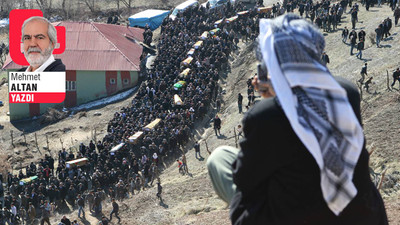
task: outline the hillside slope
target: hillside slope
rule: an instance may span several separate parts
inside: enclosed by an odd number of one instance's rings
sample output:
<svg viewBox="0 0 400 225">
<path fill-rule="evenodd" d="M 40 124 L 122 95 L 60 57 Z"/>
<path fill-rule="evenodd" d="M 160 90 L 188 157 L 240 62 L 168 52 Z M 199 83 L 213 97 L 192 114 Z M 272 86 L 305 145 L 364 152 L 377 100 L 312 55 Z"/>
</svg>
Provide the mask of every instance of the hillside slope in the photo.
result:
<svg viewBox="0 0 400 225">
<path fill-rule="evenodd" d="M 120 204 L 121 208 L 120 216 L 123 224 L 229 224 L 229 210 L 224 202 L 217 197 L 211 185 L 205 163 L 208 157 L 205 144 L 206 140 L 210 151 L 221 145 L 235 146 L 235 140 L 233 130 L 241 121 L 243 114 L 238 114 L 237 103 L 237 95 L 240 91 L 245 98 L 243 103 L 247 104 L 246 82 L 249 77 L 253 76 L 256 70 L 256 63 L 252 47 L 250 43 L 240 43 L 241 49 L 231 57 L 231 71 L 219 82 L 225 93 L 223 97 L 223 106 L 220 113 L 223 123 L 221 133 L 226 137 L 218 139 L 215 135 L 210 123 L 211 117 L 204 119 L 204 125 L 197 130 L 196 139 L 201 140 L 201 153 L 205 160 L 199 160 L 195 158 L 192 143 L 188 145 L 187 157 L 190 175 L 179 175 L 176 163 L 166 169 L 161 176 L 164 204 L 160 204 L 156 197 L 156 186 L 147 190 L 143 191 Z M 386 70 L 389 70 L 390 83 L 392 82 L 391 71 L 396 67 L 400 66 L 399 59 L 399 27 L 392 27 L 392 37 L 380 43 L 386 47 L 378 48 L 367 38 L 366 49 L 363 53 L 364 60 L 359 60 L 354 56 L 350 56 L 350 47 L 341 42 L 341 30 L 326 35 L 326 51 L 332 61 L 328 66 L 334 76 L 342 76 L 356 83 L 359 78 L 359 71 L 366 60 L 369 66 L 368 73 L 374 76 L 374 83 L 371 88 L 371 94 L 363 91 L 362 113 L 367 145 L 371 149 L 375 149 L 371 157 L 370 167 L 377 173 L 383 173 L 386 169 L 386 174 L 382 185 L 381 192 L 384 199 L 391 224 L 400 224 L 400 218 L 396 216 L 400 206 L 398 182 L 400 178 L 400 145 L 397 141 L 400 129 L 398 116 L 400 100 L 399 90 L 388 91 L 386 86 L 387 80 Z M 9 159 L 15 170 L 23 163 L 39 160 L 46 151 L 42 148 L 46 145 L 46 133 L 49 139 L 51 152 L 55 154 L 62 146 L 67 147 L 77 146 L 80 142 L 87 142 L 91 137 L 91 133 L 96 129 L 98 140 L 104 135 L 107 124 L 115 112 L 125 105 L 129 104 L 130 98 L 95 110 L 87 112 L 86 116 L 81 117 L 76 115 L 40 129 L 31 129 L 26 135 L 28 146 L 23 145 L 22 129 L 16 130 L 13 125 L 8 124 L 0 119 L 6 125 L 0 137 L 0 147 L 5 158 Z M 368 13 L 362 6 L 359 15 L 359 23 L 357 27 L 365 30 L 368 35 L 374 35 L 374 30 L 380 21 L 393 14 L 387 5 L 380 8 L 373 7 Z M 346 14 L 342 24 L 337 28 L 351 27 L 349 14 Z M 9 129 L 14 129 L 14 140 L 16 147 L 11 149 Z M 83 224 L 95 224 L 97 219 L 87 214 L 87 218 Z M 37 151 L 33 140 L 36 131 L 41 151 Z M 106 203 L 103 211 L 107 216 L 111 210 L 110 204 Z M 7 96 L 4 85 L 0 90 L 0 96 Z M 71 219 L 77 219 L 77 211 L 67 216 Z M 59 221 L 60 216 L 55 216 L 52 222 Z M 102 112 L 101 116 L 94 116 L 94 112 Z M 30 127 L 39 126 L 34 121 Z M 0 110 L 6 111 L 5 107 Z M 214 115 L 215 111 L 209 114 Z"/>
<path fill-rule="evenodd" d="M 233 136 L 233 130 L 241 121 L 243 114 L 239 114 L 237 108 L 237 93 L 241 93 L 245 96 L 244 104 L 247 104 L 246 80 L 255 73 L 256 65 L 252 47 L 243 42 L 241 52 L 232 61 L 232 71 L 228 74 L 228 78 L 221 81 L 221 86 L 226 92 L 223 99 L 224 103 L 221 113 L 223 123 L 221 133 L 227 138 L 221 139 L 216 138 L 210 126 L 203 132 L 201 147 L 202 155 L 206 158 L 203 162 L 195 159 L 193 149 L 188 152 L 188 164 L 193 177 L 179 175 L 175 165 L 165 171 L 161 177 L 164 189 L 164 202 L 168 205 L 167 209 L 158 205 L 155 196 L 155 188 L 139 195 L 128 201 L 131 208 L 128 212 L 122 214 L 127 220 L 127 224 L 132 224 L 129 222 L 152 224 L 229 224 L 229 212 L 225 203 L 218 199 L 211 186 L 204 163 L 209 155 L 205 151 L 204 139 L 206 140 L 211 151 L 221 145 L 235 146 L 235 140 Z M 396 217 L 399 207 L 397 182 L 399 170 L 399 143 L 395 140 L 398 136 L 400 125 L 396 116 L 399 106 L 399 94 L 397 90 L 389 92 L 386 87 L 387 79 L 386 70 L 392 71 L 395 67 L 399 66 L 398 57 L 399 47 L 399 27 L 394 27 L 391 32 L 393 36 L 380 44 L 387 47 L 378 48 L 367 38 L 366 49 L 363 53 L 364 60 L 359 60 L 354 56 L 350 56 L 350 47 L 341 42 L 341 30 L 344 26 L 351 27 L 349 16 L 347 14 L 337 32 L 325 33 L 326 41 L 326 51 L 331 60 L 329 67 L 333 75 L 342 76 L 356 83 L 359 78 L 359 73 L 365 61 L 369 63 L 369 75 L 374 76 L 374 82 L 370 90 L 373 94 L 363 92 L 362 111 L 367 145 L 370 150 L 375 149 L 371 157 L 371 168 L 377 173 L 383 173 L 382 165 L 388 168 L 382 185 L 381 192 L 385 200 L 390 221 L 390 224 L 400 224 L 400 220 Z M 363 28 L 368 35 L 372 35 L 376 26 L 385 18 L 392 15 L 392 10 L 385 6 L 380 8 L 372 8 L 367 13 L 363 7 L 359 15 L 358 31 Z M 149 196 L 151 203 L 143 202 L 145 196 Z M 391 71 L 389 77 L 392 83 Z"/>
</svg>

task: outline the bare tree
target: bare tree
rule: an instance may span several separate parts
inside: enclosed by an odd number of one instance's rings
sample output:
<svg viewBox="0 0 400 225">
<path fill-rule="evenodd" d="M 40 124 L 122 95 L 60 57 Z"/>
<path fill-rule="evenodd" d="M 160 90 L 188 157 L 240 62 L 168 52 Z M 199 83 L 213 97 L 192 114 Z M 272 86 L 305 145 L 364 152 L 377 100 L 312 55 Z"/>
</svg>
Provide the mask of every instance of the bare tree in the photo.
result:
<svg viewBox="0 0 400 225">
<path fill-rule="evenodd" d="M 3 42 L 0 46 L 0 67 L 3 67 L 3 65 L 9 52 L 8 46 L 6 46 Z"/>
<path fill-rule="evenodd" d="M 65 2 L 66 4 L 66 0 L 62 0 L 62 1 L 61 5 L 65 20 L 66 19 L 68 18 L 68 11 L 67 13 Z"/>
<path fill-rule="evenodd" d="M 132 5 L 131 6 L 132 0 L 121 0 L 121 1 L 127 8 L 131 9 Z"/>
<path fill-rule="evenodd" d="M 93 0 L 82 0 L 83 2 L 89 9 L 92 13 L 95 12 L 95 1 Z"/>
<path fill-rule="evenodd" d="M 42 10 L 43 14 L 46 14 L 46 12 L 48 8 L 48 4 L 47 0 L 36 0 L 36 2 L 40 9 Z"/>
<path fill-rule="evenodd" d="M 1 1 L 0 6 L 0 8 L 2 16 L 7 15 L 8 17 L 8 14 L 12 9 L 19 8 L 21 3 L 20 1 L 10 0 L 0 0 Z"/>
</svg>

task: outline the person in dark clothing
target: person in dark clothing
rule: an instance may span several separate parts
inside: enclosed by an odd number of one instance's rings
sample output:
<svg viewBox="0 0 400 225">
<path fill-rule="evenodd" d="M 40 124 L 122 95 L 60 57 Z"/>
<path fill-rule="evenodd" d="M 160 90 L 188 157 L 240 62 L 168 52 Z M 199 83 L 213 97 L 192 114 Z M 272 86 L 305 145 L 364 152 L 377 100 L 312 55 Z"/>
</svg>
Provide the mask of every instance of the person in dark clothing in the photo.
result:
<svg viewBox="0 0 400 225">
<path fill-rule="evenodd" d="M 343 31 L 342 32 L 342 40 L 345 44 L 346 43 L 349 33 L 348 29 L 346 28 L 348 27 L 344 27 Z"/>
<path fill-rule="evenodd" d="M 392 88 L 395 84 L 397 80 L 399 83 L 400 86 L 400 68 L 397 68 L 396 71 L 393 72 L 393 84 L 392 82 L 391 86 Z"/>
<path fill-rule="evenodd" d="M 327 52 L 323 52 L 322 56 L 321 57 L 321 61 L 324 66 L 326 66 L 329 62 L 330 64 L 329 57 L 326 53 Z"/>
<path fill-rule="evenodd" d="M 398 24 L 398 23 L 400 16 L 400 9 L 398 5 L 394 11 L 395 22 L 395 26 L 399 25 Z"/>
<path fill-rule="evenodd" d="M 388 18 L 384 20 L 384 34 L 385 38 L 389 37 L 390 35 L 391 37 L 390 30 L 392 27 L 392 21 L 388 16 Z"/>
<path fill-rule="evenodd" d="M 362 68 L 360 73 L 361 77 L 362 78 L 358 81 L 362 84 L 363 84 L 365 79 L 365 76 L 368 75 L 367 72 L 367 63 L 365 63 L 365 64 Z"/>
<path fill-rule="evenodd" d="M 260 93 L 265 99 L 256 104 L 247 114 L 243 121 L 244 137 L 240 143 L 241 150 L 223 146 L 215 149 L 208 159 L 207 164 L 212 183 L 218 195 L 230 204 L 230 217 L 232 224 L 271 224 L 290 225 L 294 224 L 323 225 L 387 225 L 388 223 L 383 201 L 377 189 L 371 180 L 368 163 L 369 155 L 365 147 L 365 141 L 361 125 L 360 96 L 355 86 L 342 78 L 335 78 L 325 69 L 314 63 L 319 60 L 325 43 L 321 33 L 296 15 L 287 15 L 267 22 L 260 20 L 260 46 L 262 54 L 260 61 L 270 70 L 270 82 L 261 83 L 256 77 L 253 82 L 257 89 L 262 85 L 265 91 Z M 328 114 L 324 106 L 329 103 L 333 108 L 340 107 L 339 115 Z M 303 78 L 295 76 L 294 67 L 287 68 L 282 64 L 298 64 L 296 69 L 307 75 Z M 353 131 L 343 133 L 344 126 L 328 121 L 345 121 L 345 126 L 351 125 Z M 348 145 L 336 145 L 337 137 L 342 144 L 351 140 L 357 141 Z M 346 167 L 353 171 L 351 176 L 340 176 L 347 171 Z M 333 89 L 342 93 L 332 99 Z M 328 128 L 319 126 L 317 121 L 327 123 Z M 338 132 L 338 136 L 332 137 L 331 128 Z M 328 148 L 334 148 L 335 154 L 321 155 L 333 150 Z M 348 151 L 355 153 L 349 159 Z M 355 163 L 351 165 L 346 165 L 349 160 Z M 298 82 L 293 86 L 288 85 L 294 81 Z M 316 80 L 308 76 L 319 76 Z M 339 157 L 338 161 L 329 161 Z M 318 105 L 314 102 L 318 98 Z"/>
<path fill-rule="evenodd" d="M 219 132 L 219 135 L 221 135 L 220 131 L 221 127 L 221 122 L 222 124 L 220 117 L 219 119 L 218 115 L 216 115 L 213 121 L 214 130 L 217 137 Z"/>
<path fill-rule="evenodd" d="M 97 215 L 101 213 L 101 201 L 102 201 L 101 197 L 99 193 L 96 193 L 94 199 L 94 209 L 95 215 Z"/>
<path fill-rule="evenodd" d="M 371 77 L 365 82 L 364 87 L 366 89 L 367 93 L 371 93 L 369 91 L 369 87 L 372 82 L 373 77 Z"/>
<path fill-rule="evenodd" d="M 350 50 L 350 54 L 353 55 L 353 50 L 356 44 L 357 40 L 357 34 L 355 30 L 354 29 L 350 32 L 349 36 L 351 48 Z"/>
<path fill-rule="evenodd" d="M 364 48 L 364 39 L 360 39 L 360 40 L 357 46 L 358 53 L 356 55 L 357 59 L 359 56 L 359 59 L 362 59 L 362 51 Z"/>
<path fill-rule="evenodd" d="M 310 20 L 313 24 L 314 23 L 315 15 L 315 10 L 312 10 L 310 14 Z"/>
<path fill-rule="evenodd" d="M 366 34 L 364 30 L 362 30 L 358 33 L 358 38 L 360 42 L 361 39 L 365 39 L 363 40 L 365 41 Z"/>
<path fill-rule="evenodd" d="M 111 223 L 113 213 L 118 220 L 118 222 L 119 224 L 121 220 L 119 216 L 118 215 L 119 210 L 119 206 L 113 197 L 112 202 L 112 206 L 113 208 L 110 214 L 110 218 L 109 220 Z"/>
<path fill-rule="evenodd" d="M 112 24 L 118 24 L 118 20 L 119 20 L 117 15 L 115 15 L 113 20 Z"/>
<path fill-rule="evenodd" d="M 365 0 L 365 3 L 366 11 L 369 11 L 370 5 L 371 0 Z"/>
<path fill-rule="evenodd" d="M 221 107 L 221 101 L 222 100 L 218 99 L 216 101 L 216 106 L 217 112 L 219 112 Z"/>
<path fill-rule="evenodd" d="M 101 225 L 108 225 L 109 223 L 109 221 L 104 215 L 101 220 Z"/>
<path fill-rule="evenodd" d="M 161 182 L 157 182 L 157 195 L 156 193 L 157 198 L 161 201 L 159 202 L 163 202 L 162 195 L 162 187 L 160 183 Z"/>
<path fill-rule="evenodd" d="M 112 15 L 111 17 L 110 15 L 107 20 L 107 24 L 111 24 L 113 19 Z"/>
<path fill-rule="evenodd" d="M 380 24 L 375 30 L 376 36 L 376 44 L 379 49 L 380 46 L 380 42 L 383 36 L 383 28 Z"/>
<path fill-rule="evenodd" d="M 80 194 L 79 194 L 77 198 L 77 201 L 76 201 L 79 208 L 78 209 L 78 218 L 80 218 L 81 211 L 83 214 L 83 218 L 85 218 L 84 204 L 85 202 L 83 198 L 82 198 Z"/>
<path fill-rule="evenodd" d="M 41 208 L 42 214 L 41 225 L 44 225 L 45 221 L 48 225 L 52 224 L 50 222 L 49 216 L 50 218 L 50 214 L 49 209 L 46 208 L 46 205 L 43 205 L 39 208 Z"/>
<path fill-rule="evenodd" d="M 195 152 L 195 156 L 197 160 L 199 157 L 199 159 L 203 158 L 200 154 L 200 144 L 198 142 L 197 140 L 194 145 Z"/>
<path fill-rule="evenodd" d="M 62 220 L 61 218 L 61 223 L 63 223 L 65 225 L 71 225 L 71 221 L 65 216 L 63 216 Z"/>
<path fill-rule="evenodd" d="M 242 113 L 242 105 L 243 97 L 240 92 L 238 95 L 238 103 L 239 113 Z"/>
<path fill-rule="evenodd" d="M 353 8 L 351 14 L 352 29 L 355 29 L 356 23 L 358 18 L 357 17 L 358 13 L 356 9 L 357 8 Z"/>
</svg>

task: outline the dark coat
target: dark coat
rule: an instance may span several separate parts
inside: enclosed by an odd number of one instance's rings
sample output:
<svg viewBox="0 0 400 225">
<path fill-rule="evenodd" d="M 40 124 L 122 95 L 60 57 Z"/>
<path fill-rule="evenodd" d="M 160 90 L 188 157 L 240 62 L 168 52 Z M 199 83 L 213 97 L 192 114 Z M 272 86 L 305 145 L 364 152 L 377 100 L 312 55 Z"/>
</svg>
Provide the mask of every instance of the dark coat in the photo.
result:
<svg viewBox="0 0 400 225">
<path fill-rule="evenodd" d="M 278 105 L 276 98 L 269 98 L 259 102 L 247 113 L 243 121 L 244 127 L 244 137 L 240 143 L 241 149 L 236 160 L 233 164 L 233 180 L 237 187 L 237 191 L 233 197 L 231 204 L 230 216 L 233 224 L 278 224 L 297 225 L 301 224 L 318 225 L 373 225 L 388 224 L 383 201 L 379 193 L 371 180 L 368 167 L 369 155 L 364 145 L 354 172 L 353 182 L 358 191 L 356 196 L 338 217 L 328 207 L 323 197 L 320 182 L 320 170 L 315 160 L 294 132 L 282 109 Z M 356 87 L 349 82 L 342 79 L 337 79 L 347 92 L 348 98 L 357 117 L 361 123 L 360 108 L 360 97 Z"/>
<path fill-rule="evenodd" d="M 65 66 L 62 62 L 61 59 L 55 59 L 55 61 L 47 67 L 44 71 L 44 72 L 55 71 L 65 72 L 66 71 L 66 67 Z M 26 67 L 24 67 L 18 70 L 19 71 L 24 71 L 28 68 Z"/>
<path fill-rule="evenodd" d="M 359 42 L 357 46 L 357 50 L 364 50 L 364 42 Z"/>
<path fill-rule="evenodd" d="M 349 36 L 351 44 L 356 44 L 357 38 L 357 33 L 355 32 L 350 32 L 350 35 Z"/>
</svg>

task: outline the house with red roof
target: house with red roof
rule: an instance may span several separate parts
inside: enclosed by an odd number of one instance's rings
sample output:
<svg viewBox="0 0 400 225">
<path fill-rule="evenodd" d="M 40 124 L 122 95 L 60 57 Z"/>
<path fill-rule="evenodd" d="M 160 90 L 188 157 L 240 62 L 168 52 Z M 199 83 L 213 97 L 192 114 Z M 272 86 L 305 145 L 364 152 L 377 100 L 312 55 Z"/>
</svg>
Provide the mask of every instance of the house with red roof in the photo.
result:
<svg viewBox="0 0 400 225">
<path fill-rule="evenodd" d="M 66 67 L 66 98 L 62 104 L 66 107 L 69 108 L 101 98 L 109 96 L 126 89 L 134 87 L 138 82 L 140 66 L 140 58 L 143 48 L 138 42 L 143 42 L 143 29 L 117 25 L 87 22 L 59 22 L 54 25 L 66 27 L 66 48 L 64 53 L 53 56 L 62 60 Z M 19 103 L 10 103 L 10 120 L 16 120 L 40 115 L 45 112 L 49 107 L 53 107 L 57 104 Z M 14 71 L 23 67 L 8 59 L 5 63 L 3 68 L 9 71 Z"/>
</svg>

